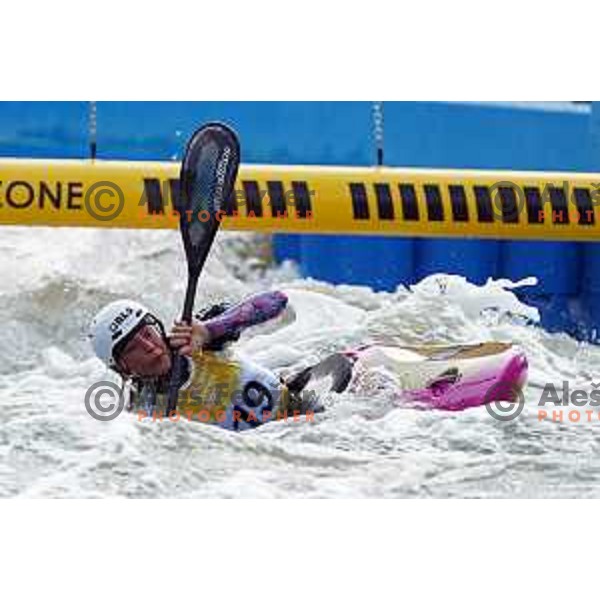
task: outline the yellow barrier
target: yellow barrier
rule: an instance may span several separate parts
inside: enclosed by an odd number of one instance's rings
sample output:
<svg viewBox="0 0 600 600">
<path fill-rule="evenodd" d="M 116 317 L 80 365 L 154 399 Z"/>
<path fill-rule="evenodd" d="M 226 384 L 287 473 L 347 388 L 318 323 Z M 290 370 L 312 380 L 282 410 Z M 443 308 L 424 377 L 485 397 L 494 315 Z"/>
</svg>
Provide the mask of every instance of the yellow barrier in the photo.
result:
<svg viewBox="0 0 600 600">
<path fill-rule="evenodd" d="M 224 228 L 270 232 L 499 238 L 512 239 L 599 240 L 600 176 L 595 174 L 425 169 L 241 165 L 234 197 L 229 203 Z M 0 224 L 148 228 L 178 227 L 178 217 L 173 212 L 173 202 L 178 196 L 178 163 L 156 162 L 0 159 Z"/>
</svg>

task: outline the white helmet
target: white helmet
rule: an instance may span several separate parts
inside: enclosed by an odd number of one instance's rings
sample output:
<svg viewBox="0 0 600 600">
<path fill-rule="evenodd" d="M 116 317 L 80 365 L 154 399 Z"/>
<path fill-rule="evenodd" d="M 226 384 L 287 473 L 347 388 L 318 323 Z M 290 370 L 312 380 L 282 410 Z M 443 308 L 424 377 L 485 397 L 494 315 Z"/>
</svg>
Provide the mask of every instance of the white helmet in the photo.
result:
<svg viewBox="0 0 600 600">
<path fill-rule="evenodd" d="M 130 337 L 132 333 L 148 316 L 153 317 L 149 310 L 138 302 L 131 300 L 118 300 L 107 305 L 95 316 L 90 325 L 89 335 L 96 355 L 111 368 L 117 367 L 114 352 L 116 346 L 120 345 Z"/>
</svg>

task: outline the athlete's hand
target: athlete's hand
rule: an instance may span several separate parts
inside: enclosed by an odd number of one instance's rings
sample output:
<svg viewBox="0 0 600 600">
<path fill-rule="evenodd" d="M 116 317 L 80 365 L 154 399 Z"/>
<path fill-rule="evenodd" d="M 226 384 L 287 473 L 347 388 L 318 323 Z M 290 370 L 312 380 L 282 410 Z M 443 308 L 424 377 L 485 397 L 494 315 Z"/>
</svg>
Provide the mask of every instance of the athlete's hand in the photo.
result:
<svg viewBox="0 0 600 600">
<path fill-rule="evenodd" d="M 179 354 L 190 356 L 194 352 L 202 349 L 210 340 L 210 336 L 206 327 L 201 323 L 197 321 L 193 321 L 192 325 L 179 321 L 175 321 L 169 337 L 170 343 L 173 348 L 178 350 Z"/>
</svg>

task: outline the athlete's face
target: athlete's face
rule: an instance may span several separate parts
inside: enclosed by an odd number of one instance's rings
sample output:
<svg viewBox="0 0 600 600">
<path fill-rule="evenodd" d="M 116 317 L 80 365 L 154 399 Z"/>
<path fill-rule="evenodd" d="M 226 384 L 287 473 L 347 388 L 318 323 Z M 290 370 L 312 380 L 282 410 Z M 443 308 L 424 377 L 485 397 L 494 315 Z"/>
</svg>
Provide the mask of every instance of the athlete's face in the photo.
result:
<svg viewBox="0 0 600 600">
<path fill-rule="evenodd" d="M 169 349 L 162 336 L 155 327 L 144 325 L 127 343 L 121 353 L 118 362 L 120 368 L 127 374 L 144 377 L 158 377 L 166 374 L 171 366 L 171 357 Z"/>
</svg>

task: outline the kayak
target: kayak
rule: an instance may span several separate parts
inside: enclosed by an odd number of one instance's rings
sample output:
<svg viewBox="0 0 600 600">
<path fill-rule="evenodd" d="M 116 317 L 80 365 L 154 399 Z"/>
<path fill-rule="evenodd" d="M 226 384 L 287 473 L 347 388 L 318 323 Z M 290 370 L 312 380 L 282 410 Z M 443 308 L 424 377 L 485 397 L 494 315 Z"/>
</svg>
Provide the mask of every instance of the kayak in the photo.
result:
<svg viewBox="0 0 600 600">
<path fill-rule="evenodd" d="M 318 400 L 324 393 L 346 391 L 367 394 L 385 389 L 390 390 L 400 403 L 426 408 L 448 410 L 460 410 L 498 400 L 516 401 L 527 379 L 528 363 L 524 353 L 509 342 L 485 342 L 480 343 L 442 346 L 407 346 L 384 343 L 369 344 L 334 354 L 285 380 L 291 394 L 290 406 L 296 406 L 302 411 L 317 410 L 320 404 Z M 284 313 L 289 300 L 283 292 L 271 291 L 252 296 L 234 307 L 217 306 L 210 310 L 214 313 L 210 319 L 208 313 L 200 317 L 213 331 L 217 340 L 237 339 L 240 325 L 251 326 L 271 321 Z"/>
<path fill-rule="evenodd" d="M 250 429 L 284 415 L 313 415 L 324 410 L 324 399 L 331 393 L 390 396 L 395 404 L 417 408 L 459 411 L 496 401 L 517 401 L 526 382 L 528 366 L 524 353 L 510 343 L 490 342 L 478 344 L 445 346 L 410 346 L 369 344 L 331 355 L 318 363 L 286 378 L 271 373 L 272 389 L 253 381 L 246 382 L 244 390 L 251 384 L 253 390 L 262 390 L 264 394 L 256 401 L 251 397 L 226 394 L 216 383 L 224 370 L 239 375 L 240 368 L 211 351 L 196 356 L 196 372 L 200 378 L 208 378 L 205 386 L 199 386 L 189 398 L 181 398 L 181 411 L 191 419 L 193 413 L 200 421 L 216 424 L 227 429 L 241 430 Z M 129 409 L 142 418 L 164 414 L 164 391 L 151 385 L 141 386 L 131 390 Z M 263 368 L 246 362 L 243 371 L 248 376 L 259 374 Z M 278 389 L 282 403 L 272 401 Z M 151 404 L 146 395 L 154 391 Z"/>
<path fill-rule="evenodd" d="M 328 392 L 341 392 L 372 393 L 384 389 L 390 390 L 398 403 L 428 409 L 457 411 L 495 401 L 516 401 L 527 380 L 528 364 L 525 354 L 511 343 L 487 342 L 475 344 L 444 346 L 426 346 L 366 345 L 330 356 L 320 363 L 303 371 L 287 382 L 295 394 L 312 392 L 318 395 Z"/>
</svg>

